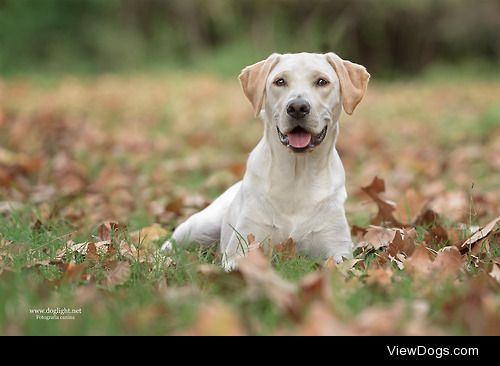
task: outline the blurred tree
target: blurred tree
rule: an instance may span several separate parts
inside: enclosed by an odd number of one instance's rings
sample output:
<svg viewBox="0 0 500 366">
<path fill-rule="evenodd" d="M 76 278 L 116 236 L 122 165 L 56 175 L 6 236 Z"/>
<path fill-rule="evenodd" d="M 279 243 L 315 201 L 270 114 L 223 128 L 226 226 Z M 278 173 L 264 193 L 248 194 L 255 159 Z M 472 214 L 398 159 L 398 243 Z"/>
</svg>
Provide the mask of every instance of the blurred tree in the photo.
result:
<svg viewBox="0 0 500 366">
<path fill-rule="evenodd" d="M 274 51 L 293 52 L 302 50 L 323 52 L 333 50 L 345 57 L 367 64 L 371 70 L 414 74 L 435 61 L 457 62 L 467 58 L 484 59 L 494 62 L 500 61 L 500 0 L 409 0 L 404 2 L 396 0 L 274 0 L 71 0 L 0 0 L 0 66 L 3 72 L 22 72 L 29 69 L 64 69 L 111 70 L 127 67 L 139 67 L 156 63 L 187 65 L 195 63 L 202 55 L 205 60 L 211 55 L 228 54 L 222 65 L 241 64 L 238 54 L 258 58 Z"/>
</svg>

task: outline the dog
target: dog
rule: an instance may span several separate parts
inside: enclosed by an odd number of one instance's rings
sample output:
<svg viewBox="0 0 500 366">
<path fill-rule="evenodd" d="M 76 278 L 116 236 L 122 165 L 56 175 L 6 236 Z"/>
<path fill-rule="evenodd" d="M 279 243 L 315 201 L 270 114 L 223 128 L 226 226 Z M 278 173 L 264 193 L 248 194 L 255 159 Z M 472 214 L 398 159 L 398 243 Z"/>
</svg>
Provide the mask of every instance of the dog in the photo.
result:
<svg viewBox="0 0 500 366">
<path fill-rule="evenodd" d="M 339 131 L 339 119 L 342 109 L 350 116 L 365 94 L 370 76 L 365 67 L 342 59 L 334 53 L 319 54 L 313 53 L 281 54 L 274 53 L 264 60 L 244 68 L 239 77 L 244 94 L 251 103 L 256 117 L 260 117 L 264 123 L 264 133 L 261 140 L 250 154 L 243 179 L 229 188 L 210 205 L 177 227 L 172 236 L 161 248 L 167 252 L 175 246 L 186 247 L 195 243 L 204 246 L 220 243 L 223 267 L 230 271 L 237 266 L 238 259 L 244 256 L 247 250 L 245 240 L 248 234 L 253 234 L 257 243 L 269 240 L 273 243 L 280 243 L 290 238 L 294 240 L 298 252 L 308 256 L 321 258 L 332 257 L 338 263 L 345 258 L 352 258 L 353 246 L 344 207 L 347 196 L 345 185 L 345 172 L 335 146 Z"/>
</svg>

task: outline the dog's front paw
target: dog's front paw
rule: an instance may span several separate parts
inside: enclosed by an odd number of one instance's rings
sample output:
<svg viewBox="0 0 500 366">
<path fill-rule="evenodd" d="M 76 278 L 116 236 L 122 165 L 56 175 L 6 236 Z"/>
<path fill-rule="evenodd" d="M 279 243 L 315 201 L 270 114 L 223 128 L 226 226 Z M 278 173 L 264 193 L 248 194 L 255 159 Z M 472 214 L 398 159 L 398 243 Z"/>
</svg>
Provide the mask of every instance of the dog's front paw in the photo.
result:
<svg viewBox="0 0 500 366">
<path fill-rule="evenodd" d="M 231 272 L 235 270 L 237 266 L 236 260 L 235 259 L 231 259 L 223 258 L 222 263 L 222 268 L 223 268 L 225 272 Z"/>
<path fill-rule="evenodd" d="M 161 251 L 167 252 L 171 252 L 173 249 L 173 242 L 170 240 L 168 240 L 164 242 L 164 243 L 161 247 Z"/>
<path fill-rule="evenodd" d="M 333 258 L 336 264 L 339 264 L 343 262 L 344 261 L 344 257 L 340 255 L 341 256 L 333 256 Z"/>
</svg>

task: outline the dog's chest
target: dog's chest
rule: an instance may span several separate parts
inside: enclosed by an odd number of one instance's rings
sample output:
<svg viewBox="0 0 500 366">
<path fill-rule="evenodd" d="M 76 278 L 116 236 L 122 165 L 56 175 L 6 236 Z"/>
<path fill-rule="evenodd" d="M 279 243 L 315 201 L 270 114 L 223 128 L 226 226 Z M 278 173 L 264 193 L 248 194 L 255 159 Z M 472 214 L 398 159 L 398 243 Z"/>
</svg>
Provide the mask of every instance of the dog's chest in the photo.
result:
<svg viewBox="0 0 500 366">
<path fill-rule="evenodd" d="M 328 226 L 329 218 L 331 215 L 331 209 L 334 205 L 333 199 L 324 198 L 323 200 L 315 202 L 311 202 L 311 197 L 307 199 L 296 198 L 290 201 L 281 199 L 275 200 L 268 196 L 265 204 L 260 216 L 260 224 L 267 227 L 273 242 L 281 242 L 291 238 L 298 242 L 306 242 L 310 240 L 314 234 L 321 231 Z"/>
</svg>

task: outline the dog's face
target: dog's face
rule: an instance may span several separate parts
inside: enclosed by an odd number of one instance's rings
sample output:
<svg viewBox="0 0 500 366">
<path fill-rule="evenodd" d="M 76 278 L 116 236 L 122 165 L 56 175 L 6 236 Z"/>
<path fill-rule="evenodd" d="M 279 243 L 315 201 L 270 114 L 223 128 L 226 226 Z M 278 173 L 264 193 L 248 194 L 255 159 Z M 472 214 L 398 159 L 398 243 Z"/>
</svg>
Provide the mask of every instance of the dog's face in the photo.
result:
<svg viewBox="0 0 500 366">
<path fill-rule="evenodd" d="M 256 114 L 260 113 L 263 106 L 265 115 L 264 119 L 272 131 L 270 138 L 277 141 L 290 150 L 298 153 L 312 150 L 323 142 L 332 126 L 338 119 L 343 105 L 346 112 L 350 114 L 361 99 L 365 91 L 369 76 L 364 67 L 342 60 L 335 54 L 319 54 L 301 53 L 299 54 L 272 55 L 266 60 L 245 68 L 240 76 L 243 90 L 254 106 Z"/>
<path fill-rule="evenodd" d="M 264 105 L 264 109 L 267 116 L 266 120 L 270 122 L 274 128 L 277 137 L 283 145 L 295 152 L 303 152 L 312 149 L 322 143 L 326 136 L 329 128 L 339 117 L 341 108 L 340 91 L 340 85 L 339 80 L 334 70 L 327 60 L 325 55 L 303 54 L 281 56 L 279 62 L 270 73 L 267 79 Z"/>
</svg>

